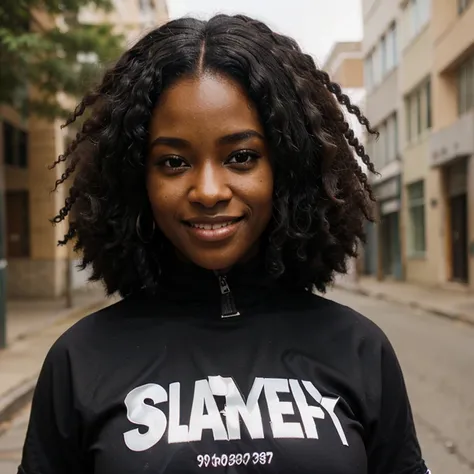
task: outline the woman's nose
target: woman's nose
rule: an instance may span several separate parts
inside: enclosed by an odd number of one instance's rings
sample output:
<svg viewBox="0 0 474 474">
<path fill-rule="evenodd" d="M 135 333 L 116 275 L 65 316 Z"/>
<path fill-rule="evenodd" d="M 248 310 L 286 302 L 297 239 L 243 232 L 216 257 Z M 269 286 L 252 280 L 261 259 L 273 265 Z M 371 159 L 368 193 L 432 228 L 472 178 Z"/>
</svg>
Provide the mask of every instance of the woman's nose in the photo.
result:
<svg viewBox="0 0 474 474">
<path fill-rule="evenodd" d="M 195 175 L 195 181 L 193 184 L 189 197 L 190 201 L 194 203 L 199 204 L 207 208 L 211 208 L 222 202 L 231 200 L 232 193 L 226 181 L 226 169 L 220 164 L 208 163 L 199 170 Z"/>
</svg>

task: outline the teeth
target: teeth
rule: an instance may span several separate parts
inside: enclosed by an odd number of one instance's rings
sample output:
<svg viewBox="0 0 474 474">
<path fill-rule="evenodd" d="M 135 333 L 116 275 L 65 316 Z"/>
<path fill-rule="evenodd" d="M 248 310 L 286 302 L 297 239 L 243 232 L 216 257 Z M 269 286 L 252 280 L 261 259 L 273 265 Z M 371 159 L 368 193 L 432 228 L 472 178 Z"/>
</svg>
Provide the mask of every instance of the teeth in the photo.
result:
<svg viewBox="0 0 474 474">
<path fill-rule="evenodd" d="M 190 224 L 192 228 L 197 228 L 207 230 L 214 230 L 226 227 L 232 224 L 234 222 L 230 221 L 229 222 L 214 224 Z"/>
</svg>

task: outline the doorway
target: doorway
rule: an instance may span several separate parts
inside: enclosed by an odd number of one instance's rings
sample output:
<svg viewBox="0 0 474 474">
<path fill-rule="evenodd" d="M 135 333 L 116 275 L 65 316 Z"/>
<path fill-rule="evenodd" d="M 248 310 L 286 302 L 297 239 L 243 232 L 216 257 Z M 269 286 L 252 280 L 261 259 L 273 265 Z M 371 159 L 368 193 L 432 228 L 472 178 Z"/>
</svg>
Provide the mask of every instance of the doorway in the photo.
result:
<svg viewBox="0 0 474 474">
<path fill-rule="evenodd" d="M 381 236 L 383 240 L 383 263 L 382 261 L 384 275 L 400 280 L 402 277 L 401 249 L 400 246 L 400 232 L 399 234 L 400 219 L 398 211 L 383 216 L 381 225 L 382 229 Z"/>
<path fill-rule="evenodd" d="M 463 283 L 468 283 L 468 239 L 467 216 L 467 194 L 464 193 L 450 198 L 449 200 L 451 220 L 451 244 L 452 266 L 452 281 Z"/>
<path fill-rule="evenodd" d="M 469 280 L 468 269 L 468 189 L 467 181 L 468 160 L 464 158 L 458 160 L 446 168 L 446 182 L 448 214 L 449 249 L 451 258 L 450 267 L 450 280 L 454 282 L 466 284 Z"/>
<path fill-rule="evenodd" d="M 7 191 L 6 196 L 6 249 L 7 257 L 12 258 L 25 257 L 29 257 L 29 212 L 28 191 Z"/>
</svg>

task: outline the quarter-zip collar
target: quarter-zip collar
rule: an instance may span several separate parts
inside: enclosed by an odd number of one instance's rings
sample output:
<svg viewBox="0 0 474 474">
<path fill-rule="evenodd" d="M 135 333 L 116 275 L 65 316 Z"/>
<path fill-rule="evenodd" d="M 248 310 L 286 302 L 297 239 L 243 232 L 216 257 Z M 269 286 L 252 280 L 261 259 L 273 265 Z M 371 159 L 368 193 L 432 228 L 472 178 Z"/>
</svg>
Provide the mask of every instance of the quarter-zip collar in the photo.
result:
<svg viewBox="0 0 474 474">
<path fill-rule="evenodd" d="M 268 300 L 269 292 L 277 286 L 277 282 L 265 271 L 263 259 L 257 258 L 247 263 L 237 265 L 226 272 L 215 272 L 198 267 L 194 264 L 182 262 L 174 259 L 166 264 L 163 268 L 160 297 L 177 302 L 184 305 L 191 304 L 206 308 L 215 316 L 219 316 L 223 319 L 236 318 L 251 307 L 257 306 Z"/>
<path fill-rule="evenodd" d="M 234 297 L 227 281 L 226 275 L 220 272 L 214 272 L 219 282 L 220 289 L 221 295 L 221 317 L 224 319 L 240 316 L 240 314 L 235 305 Z"/>
</svg>

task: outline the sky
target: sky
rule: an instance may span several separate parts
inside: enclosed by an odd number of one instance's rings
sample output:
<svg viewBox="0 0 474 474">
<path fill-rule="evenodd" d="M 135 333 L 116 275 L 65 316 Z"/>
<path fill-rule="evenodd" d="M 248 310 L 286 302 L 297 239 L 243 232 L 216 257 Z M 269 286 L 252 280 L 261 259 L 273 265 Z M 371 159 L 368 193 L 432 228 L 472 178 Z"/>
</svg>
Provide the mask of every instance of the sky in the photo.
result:
<svg viewBox="0 0 474 474">
<path fill-rule="evenodd" d="M 216 13 L 242 13 L 264 21 L 276 31 L 294 37 L 303 49 L 314 57 L 317 64 L 322 65 L 333 44 L 339 41 L 354 41 L 361 40 L 362 34 L 361 0 L 167 0 L 169 12 L 172 19 L 184 16 L 192 15 L 204 20 Z"/>
</svg>

